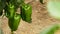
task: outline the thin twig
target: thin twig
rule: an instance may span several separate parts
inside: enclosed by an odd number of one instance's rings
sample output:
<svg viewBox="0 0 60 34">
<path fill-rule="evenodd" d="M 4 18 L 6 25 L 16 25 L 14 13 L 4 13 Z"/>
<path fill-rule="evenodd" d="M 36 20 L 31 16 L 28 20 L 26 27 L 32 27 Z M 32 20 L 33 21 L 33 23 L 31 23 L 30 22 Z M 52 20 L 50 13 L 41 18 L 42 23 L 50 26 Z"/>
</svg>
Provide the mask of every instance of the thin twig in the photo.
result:
<svg viewBox="0 0 60 34">
<path fill-rule="evenodd" d="M 12 32 L 11 30 L 11 34 L 14 34 L 13 30 Z"/>
</svg>

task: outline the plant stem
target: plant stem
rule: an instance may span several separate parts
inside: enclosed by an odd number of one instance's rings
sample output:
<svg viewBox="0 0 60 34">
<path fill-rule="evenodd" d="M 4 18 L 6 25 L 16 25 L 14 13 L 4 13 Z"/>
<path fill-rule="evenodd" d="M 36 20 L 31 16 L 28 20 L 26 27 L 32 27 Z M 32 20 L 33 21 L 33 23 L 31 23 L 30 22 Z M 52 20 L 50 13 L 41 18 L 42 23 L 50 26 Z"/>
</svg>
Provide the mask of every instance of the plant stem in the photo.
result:
<svg viewBox="0 0 60 34">
<path fill-rule="evenodd" d="M 12 32 L 11 30 L 11 34 L 14 34 L 13 30 Z"/>
<path fill-rule="evenodd" d="M 43 5 L 43 0 L 41 0 L 40 1 Z"/>
</svg>

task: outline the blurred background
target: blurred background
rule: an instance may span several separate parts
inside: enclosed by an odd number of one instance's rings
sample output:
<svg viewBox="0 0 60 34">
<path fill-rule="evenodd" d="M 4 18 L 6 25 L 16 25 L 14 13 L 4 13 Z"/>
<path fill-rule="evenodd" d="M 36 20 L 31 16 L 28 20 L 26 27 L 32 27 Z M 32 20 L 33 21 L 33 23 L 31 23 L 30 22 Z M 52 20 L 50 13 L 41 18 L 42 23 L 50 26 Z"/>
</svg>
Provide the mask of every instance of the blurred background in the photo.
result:
<svg viewBox="0 0 60 34">
<path fill-rule="evenodd" d="M 42 4 L 38 1 L 40 0 L 25 0 L 25 3 L 28 3 L 32 5 L 32 10 L 33 8 L 32 13 L 32 23 L 28 23 L 24 21 L 21 19 L 21 21 L 17 31 L 13 32 L 16 34 L 40 34 L 40 33 L 44 28 L 57 23 L 58 23 L 59 25 L 60 21 L 53 18 L 48 15 L 48 13 L 46 5 L 48 1 L 46 0 L 43 1 L 44 4 Z M 1 16 L 0 18 L 1 22 L 2 22 L 1 27 L 4 34 L 11 34 L 10 27 L 9 29 L 8 23 L 8 19 L 4 16 L 3 20 Z M 19 12 L 20 10 L 21 9 L 16 10 Z M 57 34 L 59 34 L 58 32 Z M 60 31 L 59 30 L 59 32 L 60 32 Z M 56 34 L 56 33 L 55 32 L 55 34 Z"/>
</svg>

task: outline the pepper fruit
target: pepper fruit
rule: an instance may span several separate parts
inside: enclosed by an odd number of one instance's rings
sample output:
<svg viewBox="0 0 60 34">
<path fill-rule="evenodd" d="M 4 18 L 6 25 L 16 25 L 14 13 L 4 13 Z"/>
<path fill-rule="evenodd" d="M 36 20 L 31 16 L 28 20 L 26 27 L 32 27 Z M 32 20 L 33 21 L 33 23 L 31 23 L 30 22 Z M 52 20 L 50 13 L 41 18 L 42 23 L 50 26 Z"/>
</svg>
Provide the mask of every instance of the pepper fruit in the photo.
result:
<svg viewBox="0 0 60 34">
<path fill-rule="evenodd" d="M 21 16 L 24 21 L 31 23 L 32 21 L 31 17 L 32 11 L 32 6 L 28 4 L 23 4 L 21 7 Z"/>
<path fill-rule="evenodd" d="M 5 13 L 6 17 L 13 17 L 15 13 L 16 9 L 15 11 L 15 6 L 14 5 L 10 3 L 11 4 L 6 5 L 5 9 Z"/>
<path fill-rule="evenodd" d="M 16 31 L 20 22 L 21 18 L 21 15 L 19 14 L 15 14 L 13 18 L 9 18 L 8 21 L 9 26 L 11 29 L 11 31 Z"/>
<path fill-rule="evenodd" d="M 0 17 L 3 13 L 3 10 L 6 4 L 6 0 L 0 0 Z"/>
</svg>

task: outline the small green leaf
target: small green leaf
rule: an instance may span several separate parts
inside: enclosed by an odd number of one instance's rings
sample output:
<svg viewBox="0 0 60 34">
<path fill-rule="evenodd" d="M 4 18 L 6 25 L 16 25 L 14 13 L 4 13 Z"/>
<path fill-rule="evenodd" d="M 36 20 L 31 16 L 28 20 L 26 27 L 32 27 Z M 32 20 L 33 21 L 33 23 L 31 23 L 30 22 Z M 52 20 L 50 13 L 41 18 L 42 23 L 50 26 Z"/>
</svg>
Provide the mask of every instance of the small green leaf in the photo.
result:
<svg viewBox="0 0 60 34">
<path fill-rule="evenodd" d="M 59 28 L 58 24 L 53 24 L 55 25 L 49 26 L 49 27 L 42 30 L 43 31 L 39 33 L 41 34 L 54 34 L 55 31 L 59 29 Z"/>
<path fill-rule="evenodd" d="M 1 28 L 0 30 L 0 34 L 3 34 L 3 32 Z"/>
</svg>

